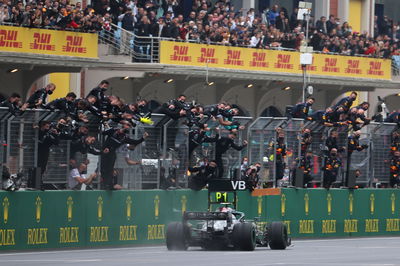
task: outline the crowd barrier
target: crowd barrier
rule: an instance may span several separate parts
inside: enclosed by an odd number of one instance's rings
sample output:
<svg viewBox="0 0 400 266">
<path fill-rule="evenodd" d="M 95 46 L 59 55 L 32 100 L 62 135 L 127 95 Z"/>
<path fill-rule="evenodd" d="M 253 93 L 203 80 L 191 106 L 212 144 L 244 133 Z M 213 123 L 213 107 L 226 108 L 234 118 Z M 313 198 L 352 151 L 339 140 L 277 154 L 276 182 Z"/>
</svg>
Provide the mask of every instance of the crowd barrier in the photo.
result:
<svg viewBox="0 0 400 266">
<path fill-rule="evenodd" d="M 88 191 L 0 192 L 0 250 L 42 249 L 47 248 L 68 248 L 128 245 L 151 245 L 164 243 L 167 225 L 170 221 L 180 221 L 184 211 L 207 211 L 207 191 L 203 190 L 196 192 L 188 190 L 165 191 L 160 189 L 141 191 Z M 248 191 L 238 192 L 238 210 L 246 213 L 247 220 L 259 217 L 259 227 L 271 221 L 282 221 L 287 224 L 289 233 L 294 238 L 303 238 L 399 235 L 400 231 L 400 190 L 388 190 L 369 189 L 357 190 L 323 189 L 267 189 L 254 191 L 252 195 Z"/>
<path fill-rule="evenodd" d="M 175 121 L 161 114 L 153 114 L 154 125 L 138 125 L 131 133 L 131 137 L 140 138 L 145 131 L 151 135 L 140 145 L 133 150 L 122 150 L 118 152 L 115 167 L 119 173 L 119 182 L 126 189 L 156 189 L 168 187 L 168 180 L 176 179 L 178 187 L 186 188 L 189 174 L 187 170 L 188 166 L 196 165 L 205 158 L 214 159 L 215 143 L 206 143 L 196 148 L 190 162 L 188 158 L 189 129 L 184 123 L 183 119 Z M 326 154 L 325 141 L 333 129 L 339 132 L 338 143 L 339 147 L 347 147 L 348 128 L 345 126 L 337 128 L 325 127 L 318 123 L 296 119 L 262 117 L 254 119 L 250 117 L 236 117 L 235 119 L 247 128 L 239 132 L 236 142 L 241 144 L 243 140 L 248 140 L 249 146 L 241 151 L 236 151 L 232 149 L 223 156 L 224 170 L 224 177 L 234 179 L 238 177 L 242 158 L 249 157 L 251 163 L 260 162 L 262 166 L 260 178 L 264 186 L 272 186 L 276 180 L 276 167 L 274 156 L 276 137 L 276 128 L 281 127 L 285 132 L 285 141 L 287 148 L 287 154 L 285 161 L 284 185 L 290 182 L 290 172 L 296 168 L 300 153 L 301 135 L 304 128 L 310 129 L 313 140 L 311 147 L 313 155 L 313 167 L 312 171 L 313 181 L 317 186 L 321 183 L 323 174 L 323 159 Z M 14 116 L 9 113 L 7 108 L 0 108 L 0 129 L 2 148 L 0 152 L 0 158 L 10 169 L 11 173 L 23 172 L 25 180 L 31 175 L 37 164 L 38 124 L 43 120 L 55 122 L 63 115 L 56 111 L 52 112 L 47 110 L 27 110 L 20 116 Z M 350 170 L 361 170 L 361 175 L 357 180 L 357 184 L 362 187 L 374 187 L 380 184 L 387 184 L 390 176 L 390 146 L 393 132 L 399 129 L 396 124 L 373 122 L 362 129 L 360 143 L 369 145 L 368 149 L 353 153 L 351 160 Z M 69 173 L 69 140 L 62 140 L 59 145 L 51 147 L 50 156 L 46 172 L 43 177 L 44 183 L 54 188 L 64 189 Z M 88 126 L 91 134 L 97 137 L 101 142 L 101 123 L 89 114 L 89 121 Z M 88 174 L 99 169 L 99 156 L 88 154 L 82 155 L 82 159 L 89 159 Z M 218 133 L 224 137 L 230 132 L 221 126 L 217 132 L 218 123 L 210 119 L 207 123 L 212 130 L 208 133 L 212 136 Z M 344 178 L 347 160 L 345 151 L 341 156 L 343 165 L 336 182 L 341 183 Z M 128 165 L 125 160 L 127 153 L 130 159 L 138 161 L 140 165 Z M 98 187 L 99 179 L 95 179 L 94 188 Z"/>
</svg>

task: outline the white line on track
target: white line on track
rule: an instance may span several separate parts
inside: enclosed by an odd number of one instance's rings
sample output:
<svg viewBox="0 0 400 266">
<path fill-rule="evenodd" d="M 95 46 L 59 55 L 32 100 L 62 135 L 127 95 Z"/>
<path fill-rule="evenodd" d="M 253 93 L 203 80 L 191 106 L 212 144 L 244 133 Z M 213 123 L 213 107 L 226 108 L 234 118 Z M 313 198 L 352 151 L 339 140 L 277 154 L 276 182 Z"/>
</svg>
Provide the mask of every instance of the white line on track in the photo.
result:
<svg viewBox="0 0 400 266">
<path fill-rule="evenodd" d="M 76 260 L 78 259 L 72 260 L 68 260 L 62 259 L 64 260 L 56 259 L 58 260 L 54 259 L 17 259 L 13 260 L 0 260 L 3 262 L 51 262 L 66 263 L 70 263 L 89 262 L 98 262 L 103 260 L 97 259 L 86 259 Z"/>
</svg>

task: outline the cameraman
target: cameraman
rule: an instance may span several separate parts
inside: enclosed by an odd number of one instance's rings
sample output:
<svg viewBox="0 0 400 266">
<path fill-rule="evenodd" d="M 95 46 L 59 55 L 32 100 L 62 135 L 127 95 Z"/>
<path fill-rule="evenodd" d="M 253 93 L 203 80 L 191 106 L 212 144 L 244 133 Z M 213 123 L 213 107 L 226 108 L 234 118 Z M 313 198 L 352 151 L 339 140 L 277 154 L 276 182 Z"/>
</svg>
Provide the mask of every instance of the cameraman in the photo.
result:
<svg viewBox="0 0 400 266">
<path fill-rule="evenodd" d="M 88 178 L 87 175 L 87 164 L 83 163 L 82 162 L 79 166 L 71 170 L 68 179 L 68 189 L 75 190 L 88 190 L 88 187 L 97 176 L 97 174 L 96 173 L 92 173 Z M 90 186 L 89 189 L 91 190 Z"/>
<path fill-rule="evenodd" d="M 257 163 L 251 165 L 244 171 L 244 175 L 242 176 L 242 180 L 246 182 L 246 187 L 249 191 L 253 191 L 258 186 L 259 182 L 259 173 L 261 168 L 261 164 L 257 162 Z"/>
<path fill-rule="evenodd" d="M 217 171 L 217 166 L 216 161 L 211 161 L 206 165 L 195 167 L 189 168 L 190 173 L 197 173 L 196 175 L 192 175 L 189 177 L 189 181 L 188 186 L 190 189 L 198 191 L 205 187 L 210 180 L 216 178 L 217 176 L 216 169 Z"/>
</svg>

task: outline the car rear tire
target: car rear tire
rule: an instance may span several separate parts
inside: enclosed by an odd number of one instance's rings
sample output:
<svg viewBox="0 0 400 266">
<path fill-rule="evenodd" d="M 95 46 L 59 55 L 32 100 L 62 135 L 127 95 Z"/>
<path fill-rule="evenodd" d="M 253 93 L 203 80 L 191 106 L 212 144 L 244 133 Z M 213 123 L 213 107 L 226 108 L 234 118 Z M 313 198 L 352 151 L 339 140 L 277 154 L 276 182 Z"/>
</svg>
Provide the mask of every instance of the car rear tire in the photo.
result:
<svg viewBox="0 0 400 266">
<path fill-rule="evenodd" d="M 234 226 L 233 231 L 233 243 L 235 248 L 244 251 L 252 251 L 255 249 L 256 243 L 256 232 L 255 228 L 252 223 L 239 223 Z"/>
<path fill-rule="evenodd" d="M 285 224 L 281 222 L 272 222 L 268 227 L 268 231 L 269 245 L 272 250 L 281 250 L 286 249 L 286 248 L 288 244 L 288 237 L 287 228 Z"/>
<path fill-rule="evenodd" d="M 166 239 L 167 249 L 170 250 L 187 250 L 188 248 L 188 234 L 190 229 L 185 225 L 181 222 L 173 222 L 168 225 L 166 235 Z"/>
</svg>

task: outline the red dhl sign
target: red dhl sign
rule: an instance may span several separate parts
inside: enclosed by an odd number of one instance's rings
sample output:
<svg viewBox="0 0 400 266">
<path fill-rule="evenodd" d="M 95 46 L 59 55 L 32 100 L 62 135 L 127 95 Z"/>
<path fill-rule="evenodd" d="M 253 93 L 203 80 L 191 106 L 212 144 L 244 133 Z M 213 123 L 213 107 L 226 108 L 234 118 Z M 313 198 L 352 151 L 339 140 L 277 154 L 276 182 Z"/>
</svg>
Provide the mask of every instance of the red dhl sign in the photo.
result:
<svg viewBox="0 0 400 266">
<path fill-rule="evenodd" d="M 55 45 L 52 45 L 51 43 L 51 39 L 52 35 L 51 34 L 39 33 L 34 33 L 33 38 L 34 36 L 34 42 L 29 44 L 31 49 L 49 51 L 55 51 Z"/>
<path fill-rule="evenodd" d="M 202 63 L 213 64 L 217 64 L 218 62 L 218 58 L 215 57 L 215 48 L 201 48 L 200 53 L 201 51 L 201 56 L 199 57 L 197 57 L 197 62 Z"/>
<path fill-rule="evenodd" d="M 9 47 L 14 48 L 22 48 L 22 42 L 18 41 L 18 31 L 16 30 L 14 30 L 0 29 L 0 47 L 5 48 Z"/>
<path fill-rule="evenodd" d="M 267 59 L 267 55 L 266 52 L 253 52 L 252 55 L 252 59 L 249 63 L 249 66 L 252 67 L 262 68 L 266 68 L 270 65 L 269 64 L 266 59 Z"/>
<path fill-rule="evenodd" d="M 188 56 L 189 48 L 188 46 L 183 46 L 175 45 L 173 49 L 174 53 L 174 54 L 170 56 L 171 60 L 173 61 L 190 62 L 191 60 L 191 56 Z"/>
<path fill-rule="evenodd" d="M 73 32 L 35 29 L 24 28 L 5 26 L 0 26 L 0 50 L 2 51 L 22 53 L 32 53 L 54 55 L 68 56 L 92 58 L 97 58 L 98 54 L 97 34 L 77 33 Z"/>
<path fill-rule="evenodd" d="M 210 67 L 218 68 L 260 71 L 297 74 L 301 75 L 303 69 L 300 63 L 300 54 L 299 52 L 245 48 L 187 43 L 181 43 L 165 41 L 160 41 L 160 63 L 167 64 L 176 64 L 186 66 L 195 66 L 204 67 L 207 65 Z M 337 56 L 322 54 L 313 54 L 313 65 L 307 66 L 307 70 L 311 75 L 328 76 L 336 76 L 354 78 L 379 79 L 391 79 L 391 64 L 390 60 L 371 58 L 367 58 L 344 56 Z"/>
</svg>

